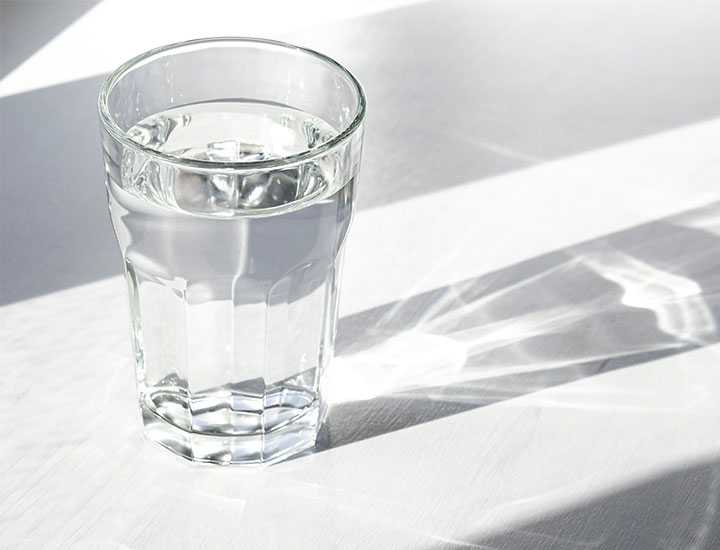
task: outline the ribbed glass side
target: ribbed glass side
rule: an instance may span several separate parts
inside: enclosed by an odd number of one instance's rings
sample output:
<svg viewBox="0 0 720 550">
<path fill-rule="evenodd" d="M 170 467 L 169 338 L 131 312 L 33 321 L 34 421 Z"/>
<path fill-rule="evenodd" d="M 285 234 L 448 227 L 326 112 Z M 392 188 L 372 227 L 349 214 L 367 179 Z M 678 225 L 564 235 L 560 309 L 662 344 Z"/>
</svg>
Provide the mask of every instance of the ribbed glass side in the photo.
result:
<svg viewBox="0 0 720 550">
<path fill-rule="evenodd" d="M 229 463 L 269 462 L 314 444 L 320 404 L 319 376 L 332 354 L 338 295 L 337 280 L 343 242 L 350 222 L 354 181 L 350 181 L 331 197 L 303 209 L 274 217 L 227 220 L 210 219 L 174 212 L 141 201 L 109 181 L 112 218 L 125 258 L 133 325 L 133 337 L 143 418 L 148 436 L 191 460 Z"/>
</svg>

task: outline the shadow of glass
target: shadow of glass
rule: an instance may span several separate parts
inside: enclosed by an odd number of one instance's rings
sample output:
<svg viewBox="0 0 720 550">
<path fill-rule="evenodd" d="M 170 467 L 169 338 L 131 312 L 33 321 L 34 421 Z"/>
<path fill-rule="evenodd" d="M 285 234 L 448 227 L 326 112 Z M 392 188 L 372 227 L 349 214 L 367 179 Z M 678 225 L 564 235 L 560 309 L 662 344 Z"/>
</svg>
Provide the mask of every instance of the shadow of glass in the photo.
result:
<svg viewBox="0 0 720 550">
<path fill-rule="evenodd" d="M 325 388 L 332 403 L 318 449 L 335 447 L 601 373 L 718 342 L 717 321 L 720 311 L 720 203 L 712 205 L 537 257 L 510 267 L 340 319 L 336 359 L 327 374 Z"/>
<path fill-rule="evenodd" d="M 70 2 L 2 0 L 2 13 L 0 19 L 0 78 L 5 76 L 58 34 L 94 6 L 100 0 L 75 0 Z"/>
<path fill-rule="evenodd" d="M 718 503 L 720 499 L 720 462 L 710 461 L 673 471 L 608 495 L 585 502 L 578 507 L 553 513 L 533 523 L 522 525 L 494 535 L 462 537 L 463 541 L 442 548 L 478 548 L 498 550 L 558 550 L 613 549 L 656 550 L 660 548 L 688 548 L 707 549 L 720 548 L 720 521 Z"/>
</svg>

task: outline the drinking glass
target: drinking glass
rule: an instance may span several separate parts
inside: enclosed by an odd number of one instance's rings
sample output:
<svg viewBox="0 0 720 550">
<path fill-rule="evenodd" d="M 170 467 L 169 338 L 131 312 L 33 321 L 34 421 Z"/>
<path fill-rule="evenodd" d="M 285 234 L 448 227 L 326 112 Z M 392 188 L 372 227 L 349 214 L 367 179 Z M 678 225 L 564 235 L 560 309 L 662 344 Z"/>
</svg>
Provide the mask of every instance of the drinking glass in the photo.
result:
<svg viewBox="0 0 720 550">
<path fill-rule="evenodd" d="M 98 99 L 110 216 L 124 260 L 132 322 L 132 336 L 139 402 L 145 436 L 188 460 L 222 464 L 270 463 L 313 447 L 325 409 L 319 382 L 333 354 L 343 247 L 351 220 L 361 154 L 365 99 L 360 83 L 344 67 L 321 53 L 279 42 L 242 38 L 216 38 L 189 41 L 154 49 L 123 64 L 103 85 Z"/>
</svg>

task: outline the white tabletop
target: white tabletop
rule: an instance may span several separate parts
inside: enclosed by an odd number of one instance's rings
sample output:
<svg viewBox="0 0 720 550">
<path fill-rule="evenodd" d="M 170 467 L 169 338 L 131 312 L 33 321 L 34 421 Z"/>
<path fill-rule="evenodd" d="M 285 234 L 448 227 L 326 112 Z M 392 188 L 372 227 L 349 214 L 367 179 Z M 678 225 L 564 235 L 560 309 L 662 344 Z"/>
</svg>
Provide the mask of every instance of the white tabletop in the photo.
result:
<svg viewBox="0 0 720 550">
<path fill-rule="evenodd" d="M 711 0 L 664 2 L 565 1 L 391 2 L 268 2 L 243 14 L 238 2 L 176 3 L 104 2 L 4 2 L 0 5 L 2 66 L 0 253 L 0 541 L 9 548 L 136 549 L 258 548 L 427 549 L 715 549 L 720 547 L 720 145 L 720 7 Z M 358 209 L 346 253 L 337 356 L 327 375 L 331 411 L 315 451 L 264 469 L 194 466 L 141 439 L 129 342 L 129 320 L 120 258 L 107 215 L 94 97 L 107 71 L 142 49 L 177 39 L 220 34 L 265 35 L 325 51 L 350 68 L 366 86 L 369 107 Z"/>
</svg>

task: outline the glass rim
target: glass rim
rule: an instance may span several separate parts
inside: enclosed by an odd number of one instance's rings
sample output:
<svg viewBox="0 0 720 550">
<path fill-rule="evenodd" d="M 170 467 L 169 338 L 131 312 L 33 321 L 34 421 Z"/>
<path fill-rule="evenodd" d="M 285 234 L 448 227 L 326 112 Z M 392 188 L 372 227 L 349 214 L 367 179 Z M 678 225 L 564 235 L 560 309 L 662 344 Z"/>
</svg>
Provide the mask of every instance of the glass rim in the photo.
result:
<svg viewBox="0 0 720 550">
<path fill-rule="evenodd" d="M 311 49 L 280 41 L 260 38 L 223 36 L 193 39 L 164 45 L 144 52 L 130 59 L 114 70 L 101 86 L 98 98 L 98 110 L 102 125 L 112 137 L 127 147 L 166 163 L 208 171 L 261 170 L 300 164 L 318 157 L 337 147 L 349 139 L 361 125 L 364 119 L 366 110 L 366 98 L 362 86 L 356 77 L 345 67 L 330 57 Z M 331 139 L 317 147 L 291 155 L 260 161 L 208 161 L 178 157 L 152 149 L 133 140 L 116 123 L 108 108 L 108 96 L 114 85 L 131 69 L 159 54 L 194 45 L 219 44 L 224 42 L 239 44 L 255 44 L 266 45 L 299 52 L 320 60 L 347 76 L 355 88 L 358 98 L 358 107 L 354 118 L 346 128 Z"/>
</svg>

